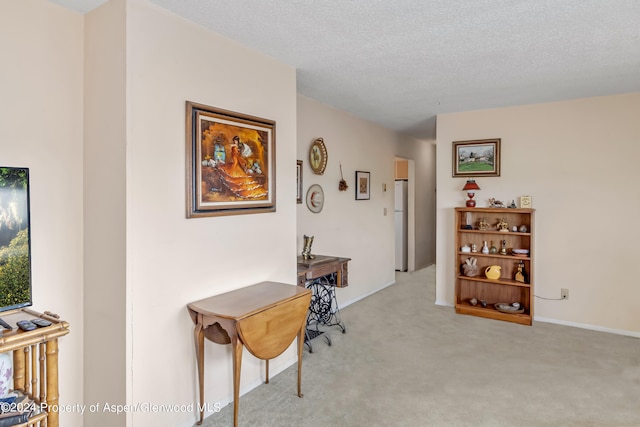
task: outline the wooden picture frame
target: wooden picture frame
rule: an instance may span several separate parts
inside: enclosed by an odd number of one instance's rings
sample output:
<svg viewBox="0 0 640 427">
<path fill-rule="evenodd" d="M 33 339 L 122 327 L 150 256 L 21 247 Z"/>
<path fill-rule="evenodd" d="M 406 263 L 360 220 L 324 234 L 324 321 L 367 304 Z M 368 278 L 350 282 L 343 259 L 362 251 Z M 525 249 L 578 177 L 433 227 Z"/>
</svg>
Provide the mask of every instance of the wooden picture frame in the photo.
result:
<svg viewBox="0 0 640 427">
<path fill-rule="evenodd" d="M 453 177 L 500 176 L 500 147 L 501 139 L 492 139 L 461 141 L 454 141 L 453 146 L 452 163 Z"/>
<path fill-rule="evenodd" d="M 298 204 L 302 204 L 303 194 L 303 161 L 301 160 L 297 160 L 296 169 L 296 176 L 297 190 L 296 203 Z"/>
<path fill-rule="evenodd" d="M 355 171 L 355 200 L 370 200 L 370 172 L 360 171 Z"/>
<path fill-rule="evenodd" d="M 275 134 L 275 121 L 186 101 L 186 150 L 187 218 L 271 212 L 276 211 Z"/>
</svg>

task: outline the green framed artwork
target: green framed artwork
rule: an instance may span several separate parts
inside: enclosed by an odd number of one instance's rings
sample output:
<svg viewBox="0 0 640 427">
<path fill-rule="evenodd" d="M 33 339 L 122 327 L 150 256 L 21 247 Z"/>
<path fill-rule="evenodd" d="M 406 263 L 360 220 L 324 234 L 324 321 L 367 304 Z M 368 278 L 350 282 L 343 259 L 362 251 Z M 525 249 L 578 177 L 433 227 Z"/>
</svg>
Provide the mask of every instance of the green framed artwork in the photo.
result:
<svg viewBox="0 0 640 427">
<path fill-rule="evenodd" d="M 501 139 L 491 139 L 460 141 L 454 141 L 452 158 L 453 162 L 453 177 L 500 176 L 500 147 Z"/>
</svg>

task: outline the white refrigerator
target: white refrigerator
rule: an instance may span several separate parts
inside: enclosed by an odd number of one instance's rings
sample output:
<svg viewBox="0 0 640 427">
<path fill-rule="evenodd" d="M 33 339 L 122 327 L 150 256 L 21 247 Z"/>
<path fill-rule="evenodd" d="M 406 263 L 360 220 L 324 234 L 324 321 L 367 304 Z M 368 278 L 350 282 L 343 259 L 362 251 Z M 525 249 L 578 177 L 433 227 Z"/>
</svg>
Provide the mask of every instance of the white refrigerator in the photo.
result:
<svg viewBox="0 0 640 427">
<path fill-rule="evenodd" d="M 394 209 L 395 221 L 395 270 L 402 271 L 407 271 L 407 194 L 408 182 L 405 180 L 395 180 L 395 205 Z"/>
</svg>

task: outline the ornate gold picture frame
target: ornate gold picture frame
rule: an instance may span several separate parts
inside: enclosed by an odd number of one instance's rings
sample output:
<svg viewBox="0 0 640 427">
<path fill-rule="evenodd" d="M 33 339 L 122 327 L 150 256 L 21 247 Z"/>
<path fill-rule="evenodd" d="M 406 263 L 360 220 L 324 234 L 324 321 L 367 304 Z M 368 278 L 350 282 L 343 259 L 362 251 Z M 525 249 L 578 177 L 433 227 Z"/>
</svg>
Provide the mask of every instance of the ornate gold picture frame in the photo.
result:
<svg viewBox="0 0 640 427">
<path fill-rule="evenodd" d="M 187 218 L 271 212 L 276 211 L 275 136 L 275 121 L 186 101 L 186 148 Z"/>
</svg>

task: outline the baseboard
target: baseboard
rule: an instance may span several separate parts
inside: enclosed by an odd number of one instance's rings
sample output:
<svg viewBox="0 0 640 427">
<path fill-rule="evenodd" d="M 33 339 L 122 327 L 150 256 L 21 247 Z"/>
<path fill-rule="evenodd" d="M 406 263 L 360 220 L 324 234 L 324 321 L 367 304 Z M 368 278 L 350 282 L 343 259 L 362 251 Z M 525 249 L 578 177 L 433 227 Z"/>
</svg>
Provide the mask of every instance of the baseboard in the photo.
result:
<svg viewBox="0 0 640 427">
<path fill-rule="evenodd" d="M 429 261 L 425 264 L 423 264 L 419 266 L 416 266 L 414 270 L 412 271 L 416 271 L 421 270 L 425 268 L 432 267 L 430 266 L 435 265 L 435 262 Z"/>
<path fill-rule="evenodd" d="M 433 304 L 440 306 L 451 307 L 453 307 L 453 305 L 448 303 L 445 301 L 437 301 Z"/>
<path fill-rule="evenodd" d="M 542 322 L 574 327 L 584 329 L 621 335 L 633 337 L 640 338 L 640 332 L 629 331 L 603 327 L 601 326 L 586 324 L 576 322 L 572 322 L 549 318 L 534 316 L 533 320 Z M 446 302 L 440 301 L 436 301 L 435 305 L 448 307 L 452 307 L 454 306 Z"/>
<path fill-rule="evenodd" d="M 361 295 L 354 299 L 349 301 L 344 302 L 340 302 L 339 305 L 340 309 L 342 309 L 369 296 L 370 296 L 396 283 L 395 281 L 392 281 L 380 287 L 365 294 Z"/>
<path fill-rule="evenodd" d="M 602 332 L 605 332 L 614 334 L 640 338 L 640 332 L 629 331 L 603 327 L 595 325 L 586 324 L 574 322 L 564 321 L 561 320 L 534 316 L 534 321 L 538 321 L 542 322 L 574 327 Z"/>
</svg>

